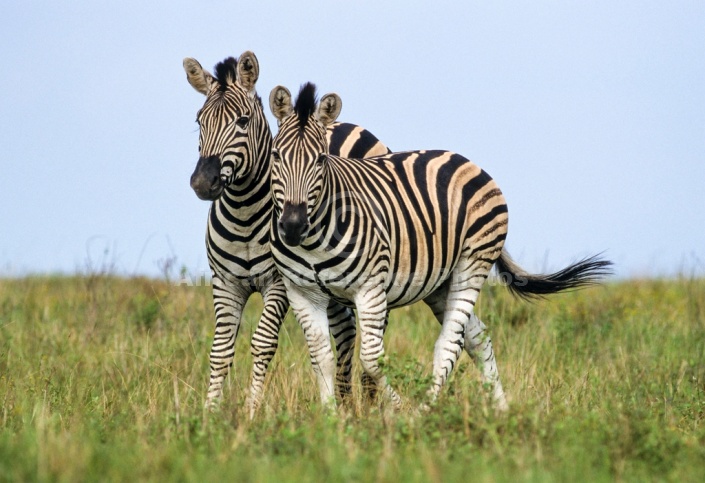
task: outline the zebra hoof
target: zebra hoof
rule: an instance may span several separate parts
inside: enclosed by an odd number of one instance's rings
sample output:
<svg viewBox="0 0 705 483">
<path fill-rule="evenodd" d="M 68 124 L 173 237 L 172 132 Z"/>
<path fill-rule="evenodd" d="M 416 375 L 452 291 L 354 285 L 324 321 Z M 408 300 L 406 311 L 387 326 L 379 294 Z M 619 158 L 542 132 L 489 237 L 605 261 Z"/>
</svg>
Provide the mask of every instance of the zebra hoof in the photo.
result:
<svg viewBox="0 0 705 483">
<path fill-rule="evenodd" d="M 209 399 L 205 402 L 204 407 L 204 409 L 209 413 L 216 413 L 220 411 L 221 407 L 220 400 L 216 399 Z"/>
<path fill-rule="evenodd" d="M 506 399 L 502 397 L 502 399 L 494 401 L 494 408 L 496 413 L 507 413 L 509 410 L 509 406 Z"/>
<path fill-rule="evenodd" d="M 251 420 L 253 420 L 257 411 L 258 411 L 261 402 L 250 399 L 249 398 L 246 402 L 246 407 L 248 411 L 250 421 Z"/>
</svg>

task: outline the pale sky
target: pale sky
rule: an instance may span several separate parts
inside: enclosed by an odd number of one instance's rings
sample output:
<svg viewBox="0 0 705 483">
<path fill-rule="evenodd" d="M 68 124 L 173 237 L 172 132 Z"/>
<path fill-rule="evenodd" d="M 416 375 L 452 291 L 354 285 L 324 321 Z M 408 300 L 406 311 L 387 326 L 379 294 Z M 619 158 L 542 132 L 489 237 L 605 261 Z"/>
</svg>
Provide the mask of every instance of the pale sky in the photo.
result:
<svg viewBox="0 0 705 483">
<path fill-rule="evenodd" d="M 158 275 L 160 260 L 171 258 L 194 274 L 207 271 L 204 238 L 208 203 L 197 199 L 188 182 L 198 157 L 195 115 L 205 99 L 188 85 L 181 64 L 185 56 L 195 57 L 209 70 L 226 57 L 253 50 L 260 62 L 259 94 L 266 100 L 272 87 L 282 83 L 293 92 L 306 80 L 317 83 L 320 94 L 335 91 L 344 101 L 340 120 L 364 125 L 394 150 L 447 148 L 471 159 L 496 179 L 509 204 L 508 251 L 529 271 L 553 270 L 598 251 L 614 261 L 619 277 L 705 273 L 705 6 L 703 2 L 434 1 L 263 2 L 205 1 L 41 2 L 4 0 L 0 6 L 0 42 L 4 64 L 0 74 L 0 277 L 34 273 L 73 273 L 108 262 L 116 273 Z M 274 132 L 277 128 L 266 108 Z"/>
</svg>

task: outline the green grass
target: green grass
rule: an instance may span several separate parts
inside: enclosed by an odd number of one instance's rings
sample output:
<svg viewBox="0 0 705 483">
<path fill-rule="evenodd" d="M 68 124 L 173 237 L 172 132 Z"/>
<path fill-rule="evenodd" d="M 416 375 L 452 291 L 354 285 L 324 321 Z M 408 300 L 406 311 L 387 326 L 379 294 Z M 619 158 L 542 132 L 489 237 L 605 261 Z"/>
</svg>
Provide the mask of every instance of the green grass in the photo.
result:
<svg viewBox="0 0 705 483">
<path fill-rule="evenodd" d="M 300 329 L 291 316 L 286 321 L 267 383 L 264 405 L 253 422 L 246 418 L 244 403 L 251 362 L 248 340 L 262 304 L 256 297 L 248 305 L 237 346 L 236 359 L 220 414 L 203 413 L 213 321 L 210 288 L 177 286 L 154 280 L 92 276 L 68 278 L 33 278 L 0 281 L 0 480 L 5 481 L 425 481 L 704 481 L 705 473 L 705 280 L 628 281 L 557 296 L 531 305 L 511 298 L 502 287 L 488 287 L 482 294 L 477 312 L 489 327 L 511 408 L 507 415 L 494 415 L 476 369 L 464 355 L 436 407 L 426 414 L 416 411 L 429 384 L 433 343 L 439 330 L 426 307 L 414 306 L 394 311 L 390 324 L 384 366 L 394 386 L 406 399 L 405 409 L 395 414 L 384 404 L 364 404 L 357 387 L 352 404 L 333 417 L 319 410 L 315 382 Z"/>
</svg>

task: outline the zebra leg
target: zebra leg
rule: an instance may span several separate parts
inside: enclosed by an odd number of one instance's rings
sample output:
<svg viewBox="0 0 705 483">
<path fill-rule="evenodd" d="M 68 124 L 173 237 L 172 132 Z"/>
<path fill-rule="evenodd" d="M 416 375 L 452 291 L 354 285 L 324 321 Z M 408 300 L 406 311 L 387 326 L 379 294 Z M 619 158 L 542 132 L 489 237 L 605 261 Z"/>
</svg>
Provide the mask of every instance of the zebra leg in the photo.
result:
<svg viewBox="0 0 705 483">
<path fill-rule="evenodd" d="M 339 396 L 344 400 L 350 396 L 351 392 L 352 366 L 352 359 L 354 352 L 356 334 L 355 317 L 353 310 L 338 303 L 331 300 L 327 308 L 330 330 L 335 342 L 337 358 L 336 383 Z"/>
<path fill-rule="evenodd" d="M 498 411 L 508 411 L 508 405 L 500 378 L 494 353 L 490 336 L 486 332 L 486 325 L 473 313 L 466 328 L 464 340 L 466 350 L 483 374 L 484 383 L 488 385 L 492 390 L 493 403 Z"/>
<path fill-rule="evenodd" d="M 283 282 L 279 279 L 263 291 L 263 311 L 252 337 L 251 346 L 251 353 L 253 357 L 253 365 L 249 397 L 247 402 L 250 418 L 252 419 L 261 402 L 265 377 L 270 363 L 277 349 L 279 332 L 283 321 L 288 309 L 288 302 Z"/>
<path fill-rule="evenodd" d="M 441 390 L 451 373 L 461 352 L 465 346 L 465 334 L 474 310 L 474 306 L 489 269 L 483 261 L 478 259 L 474 261 L 467 258 L 461 259 L 453 272 L 450 281 L 447 285 L 447 294 L 441 331 L 435 345 L 434 350 L 433 384 L 428 393 L 431 402 L 435 402 Z M 476 268 L 475 263 L 481 265 Z"/>
<path fill-rule="evenodd" d="M 388 314 L 386 294 L 381 283 L 376 285 L 363 287 L 358 294 L 356 302 L 357 310 L 361 333 L 361 340 L 360 359 L 364 371 L 373 383 L 374 389 L 380 388 L 392 403 L 395 409 L 401 409 L 401 398 L 388 383 L 379 364 L 379 360 L 384 354 L 384 342 L 383 338 Z"/>
<path fill-rule="evenodd" d="M 335 396 L 335 363 L 333 351 L 330 339 L 330 331 L 327 310 L 329 300 L 321 294 L 317 294 L 314 301 L 309 293 L 305 294 L 296 286 L 285 278 L 288 299 L 297 320 L 302 328 L 306 339 L 312 364 L 317 380 L 322 404 L 330 409 L 335 409 L 336 405 Z"/>
<path fill-rule="evenodd" d="M 464 348 L 473 361 L 481 372 L 483 377 L 483 382 L 491 387 L 493 396 L 493 402 L 496 408 L 502 411 L 506 411 L 508 406 L 500 378 L 490 336 L 486 332 L 486 326 L 473 312 L 466 327 L 464 337 Z M 448 294 L 448 283 L 444 285 L 427 297 L 424 301 L 432 311 L 438 321 L 442 326 Z"/>
<path fill-rule="evenodd" d="M 217 409 L 222 398 L 223 382 L 228 374 L 233 361 L 235 346 L 235 342 L 240 326 L 242 310 L 250 294 L 238 286 L 224 283 L 219 277 L 214 276 L 212 280 L 215 317 L 216 321 L 213 341 L 210 353 L 210 376 L 205 407 L 210 410 Z"/>
<path fill-rule="evenodd" d="M 378 390 L 375 380 L 367 373 L 363 371 L 361 378 L 361 383 L 363 391 L 363 394 L 368 401 L 373 401 L 376 397 Z M 384 323 L 383 336 L 385 332 L 388 325 L 390 312 L 391 311 L 387 310 Z"/>
</svg>

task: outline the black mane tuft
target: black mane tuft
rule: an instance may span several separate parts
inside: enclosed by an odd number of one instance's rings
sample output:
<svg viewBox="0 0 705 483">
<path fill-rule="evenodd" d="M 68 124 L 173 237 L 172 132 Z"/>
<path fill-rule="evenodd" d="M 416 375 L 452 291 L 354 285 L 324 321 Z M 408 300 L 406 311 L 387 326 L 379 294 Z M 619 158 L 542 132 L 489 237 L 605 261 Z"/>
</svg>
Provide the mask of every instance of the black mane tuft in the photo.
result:
<svg viewBox="0 0 705 483">
<path fill-rule="evenodd" d="M 228 84 L 236 81 L 237 61 L 234 57 L 229 57 L 217 64 L 214 69 L 215 76 L 220 85 L 220 90 L 225 91 Z"/>
<path fill-rule="evenodd" d="M 294 108 L 294 109 L 299 121 L 299 125 L 302 129 L 307 125 L 308 121 L 315 111 L 317 103 L 316 92 L 316 85 L 310 82 L 308 82 L 301 86 Z"/>
</svg>

